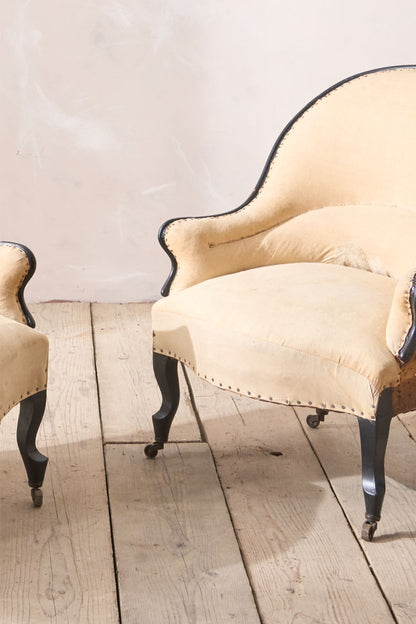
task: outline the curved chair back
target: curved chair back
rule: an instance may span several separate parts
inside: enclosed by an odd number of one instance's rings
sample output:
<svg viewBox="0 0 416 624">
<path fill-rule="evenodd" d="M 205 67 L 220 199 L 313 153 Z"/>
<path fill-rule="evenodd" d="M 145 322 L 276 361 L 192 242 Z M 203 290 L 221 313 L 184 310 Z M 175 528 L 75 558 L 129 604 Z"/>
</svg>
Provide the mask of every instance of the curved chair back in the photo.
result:
<svg viewBox="0 0 416 624">
<path fill-rule="evenodd" d="M 162 292 L 166 295 L 175 278 L 174 291 L 221 274 L 235 272 L 266 265 L 299 262 L 322 262 L 346 265 L 399 279 L 410 271 L 416 272 L 416 259 L 414 251 L 414 233 L 416 229 L 416 66 L 402 66 L 374 70 L 348 78 L 327 90 L 312 101 L 289 123 L 277 140 L 254 192 L 242 206 L 222 215 L 214 215 L 209 219 L 171 220 L 160 229 L 160 242 L 172 259 L 172 272 Z M 180 247 L 186 241 L 188 255 L 198 248 L 204 249 L 189 271 L 182 266 L 178 276 L 176 259 L 171 249 Z"/>
<path fill-rule="evenodd" d="M 309 104 L 288 124 L 276 143 L 254 194 L 240 210 L 254 212 L 257 232 L 243 232 L 242 238 L 254 236 L 252 243 L 260 251 L 258 264 L 273 264 L 278 249 L 279 262 L 310 261 L 346 264 L 397 278 L 410 268 L 416 267 L 413 233 L 416 229 L 416 65 L 379 69 L 349 78 L 326 91 Z M 400 258 L 396 251 L 399 245 L 401 249 Z"/>
<path fill-rule="evenodd" d="M 306 211 L 325 206 L 352 204 L 378 204 L 416 207 L 416 66 L 410 66 L 377 70 L 350 78 L 336 85 L 314 100 L 287 127 L 276 144 L 265 180 L 261 183 L 263 199 L 267 195 L 279 209 L 280 222 Z"/>
</svg>

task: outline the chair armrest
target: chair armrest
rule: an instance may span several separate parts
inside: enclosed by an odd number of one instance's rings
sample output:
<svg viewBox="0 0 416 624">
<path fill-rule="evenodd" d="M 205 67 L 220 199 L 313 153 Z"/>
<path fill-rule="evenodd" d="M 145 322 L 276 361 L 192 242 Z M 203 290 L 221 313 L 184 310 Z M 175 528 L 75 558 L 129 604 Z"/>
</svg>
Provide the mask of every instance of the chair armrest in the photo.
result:
<svg viewBox="0 0 416 624">
<path fill-rule="evenodd" d="M 416 348 L 416 271 L 412 270 L 398 281 L 395 289 L 386 329 L 386 339 L 388 347 L 395 356 L 403 363 L 408 362 L 415 352 Z"/>
<path fill-rule="evenodd" d="M 35 327 L 35 322 L 32 316 L 28 310 L 24 300 L 24 290 L 27 283 L 35 271 L 36 267 L 36 261 L 32 252 L 26 247 L 17 243 L 4 241 L 0 241 L 0 314 L 22 323 L 26 324 L 31 327 Z"/>
<path fill-rule="evenodd" d="M 270 199 L 258 192 L 257 188 L 242 206 L 230 212 L 210 216 L 173 219 L 163 224 L 159 232 L 159 242 L 170 258 L 172 265 L 170 274 L 162 289 L 162 295 L 166 296 L 171 292 L 176 292 L 202 281 L 225 274 L 238 272 L 263 265 L 263 257 L 259 247 L 263 234 L 276 225 L 276 216 L 270 208 Z"/>
</svg>

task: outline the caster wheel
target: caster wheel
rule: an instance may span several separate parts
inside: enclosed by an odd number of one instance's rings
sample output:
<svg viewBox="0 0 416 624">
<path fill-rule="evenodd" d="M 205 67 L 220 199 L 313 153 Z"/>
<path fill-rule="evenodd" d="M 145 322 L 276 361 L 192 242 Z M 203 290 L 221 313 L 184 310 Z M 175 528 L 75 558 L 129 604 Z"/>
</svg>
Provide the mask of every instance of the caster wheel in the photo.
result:
<svg viewBox="0 0 416 624">
<path fill-rule="evenodd" d="M 318 427 L 321 421 L 321 420 L 318 414 L 311 414 L 306 417 L 306 422 L 309 427 L 314 429 Z"/>
<path fill-rule="evenodd" d="M 364 541 L 370 542 L 373 540 L 374 534 L 377 528 L 377 522 L 372 522 L 368 520 L 367 520 L 362 524 L 361 536 Z"/>
<path fill-rule="evenodd" d="M 159 448 L 157 444 L 156 443 L 152 443 L 152 444 L 147 445 L 144 450 L 144 452 L 147 458 L 151 458 L 152 459 L 156 457 L 158 453 Z"/>
<path fill-rule="evenodd" d="M 37 488 L 31 488 L 31 494 L 34 508 L 35 507 L 41 507 L 43 502 L 43 493 L 41 489 Z"/>
</svg>

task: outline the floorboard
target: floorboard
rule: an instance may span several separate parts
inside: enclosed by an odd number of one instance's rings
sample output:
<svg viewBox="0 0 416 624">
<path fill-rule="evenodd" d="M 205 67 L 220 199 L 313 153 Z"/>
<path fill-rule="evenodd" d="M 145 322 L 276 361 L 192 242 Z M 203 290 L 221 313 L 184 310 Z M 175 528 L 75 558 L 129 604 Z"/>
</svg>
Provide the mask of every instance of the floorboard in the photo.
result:
<svg viewBox="0 0 416 624">
<path fill-rule="evenodd" d="M 48 334 L 50 341 L 50 367 L 48 403 L 38 441 L 39 448 L 50 457 L 44 485 L 44 503 L 41 509 L 33 509 L 30 499 L 30 492 L 15 441 L 17 409 L 4 418 L 1 424 L 0 449 L 2 457 L 0 479 L 1 503 L 0 596 L 0 621 L 5 624 L 86 623 L 114 624 L 119 621 L 114 574 L 102 447 L 94 368 L 89 304 L 50 304 L 30 306 L 38 322 L 39 330 Z"/>
<path fill-rule="evenodd" d="M 306 411 L 250 400 L 215 388 L 187 372 L 188 380 L 181 376 L 182 402 L 172 427 L 171 443 L 153 461 L 144 458 L 143 443 L 153 439 L 151 416 L 160 406 L 160 396 L 151 369 L 150 304 L 94 304 L 91 318 L 89 304 L 62 303 L 32 305 L 40 330 L 48 334 L 51 347 L 48 406 L 38 440 L 39 448 L 51 458 L 44 486 L 44 506 L 33 510 L 23 465 L 15 441 L 17 407 L 1 421 L 0 524 L 0 624 L 154 624 L 222 624 L 234 622 L 249 624 L 406 624 L 416 622 L 415 574 L 416 545 L 416 413 L 393 420 L 386 461 L 387 489 L 382 518 L 373 543 L 367 544 L 358 537 L 364 514 L 360 472 L 359 434 L 355 418 L 330 413 L 316 431 L 305 425 Z M 117 567 L 119 597 L 116 586 L 114 560 Z M 198 420 L 202 420 L 203 436 L 199 433 Z"/>
<path fill-rule="evenodd" d="M 214 456 L 260 611 L 263 624 L 311 623 L 338 624 L 390 623 L 394 621 L 356 540 L 351 531 L 292 409 L 246 399 L 217 389 L 189 373 L 197 407 Z"/>
<path fill-rule="evenodd" d="M 105 442 L 152 442 L 154 438 L 151 415 L 159 409 L 161 401 L 160 393 L 153 374 L 152 364 L 150 304 L 94 304 L 92 309 L 94 324 L 94 332 L 104 438 Z M 199 428 L 195 420 L 186 385 L 180 367 L 181 401 L 171 431 L 170 439 L 177 441 L 191 441 L 200 440 Z"/>
<path fill-rule="evenodd" d="M 416 622 L 416 572 L 414 564 L 416 557 L 416 444 L 398 419 L 393 419 L 386 454 L 386 491 L 381 520 L 372 543 L 360 542 L 399 623 L 408 624 Z M 357 421 L 355 417 L 342 414 L 329 414 L 317 430 L 312 430 L 304 423 L 307 410 L 297 409 L 300 421 L 322 463 L 334 489 L 353 528 L 358 536 L 364 517 L 364 505 L 361 487 L 361 467 L 359 434 Z"/>
<path fill-rule="evenodd" d="M 106 445 L 106 452 L 115 544 L 120 588 L 120 598 L 123 624 L 174 624 L 224 624 L 229 623 L 260 624 L 252 594 L 217 477 L 209 448 L 201 443 L 169 444 L 155 460 L 145 459 L 142 445 Z"/>
</svg>

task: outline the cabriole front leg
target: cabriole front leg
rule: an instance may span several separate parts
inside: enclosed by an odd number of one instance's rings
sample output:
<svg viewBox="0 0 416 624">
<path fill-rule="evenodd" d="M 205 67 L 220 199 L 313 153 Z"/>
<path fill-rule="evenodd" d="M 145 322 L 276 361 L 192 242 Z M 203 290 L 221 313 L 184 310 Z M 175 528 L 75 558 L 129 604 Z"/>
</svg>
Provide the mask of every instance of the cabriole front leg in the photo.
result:
<svg viewBox="0 0 416 624">
<path fill-rule="evenodd" d="M 154 373 L 162 395 L 162 403 L 158 412 L 152 416 L 155 436 L 155 442 L 146 446 L 144 451 L 146 456 L 150 458 L 156 457 L 158 451 L 164 447 L 164 443 L 167 442 L 171 425 L 179 404 L 180 393 L 178 375 L 178 360 L 158 353 L 153 353 L 153 365 Z"/>
<path fill-rule="evenodd" d="M 390 426 L 393 413 L 392 408 L 392 392 L 389 388 L 380 395 L 375 421 L 359 418 L 359 425 L 361 441 L 362 467 L 362 479 L 366 511 L 366 519 L 362 527 L 361 537 L 366 541 L 372 541 L 380 517 L 385 491 L 385 478 L 384 461 Z"/>
<path fill-rule="evenodd" d="M 17 442 L 27 473 L 29 486 L 31 487 L 32 500 L 35 507 L 41 507 L 43 500 L 43 494 L 41 489 L 48 461 L 47 457 L 40 453 L 36 447 L 36 436 L 43 417 L 46 401 L 46 389 L 25 399 L 20 402 L 20 410 L 17 428 Z"/>
</svg>

